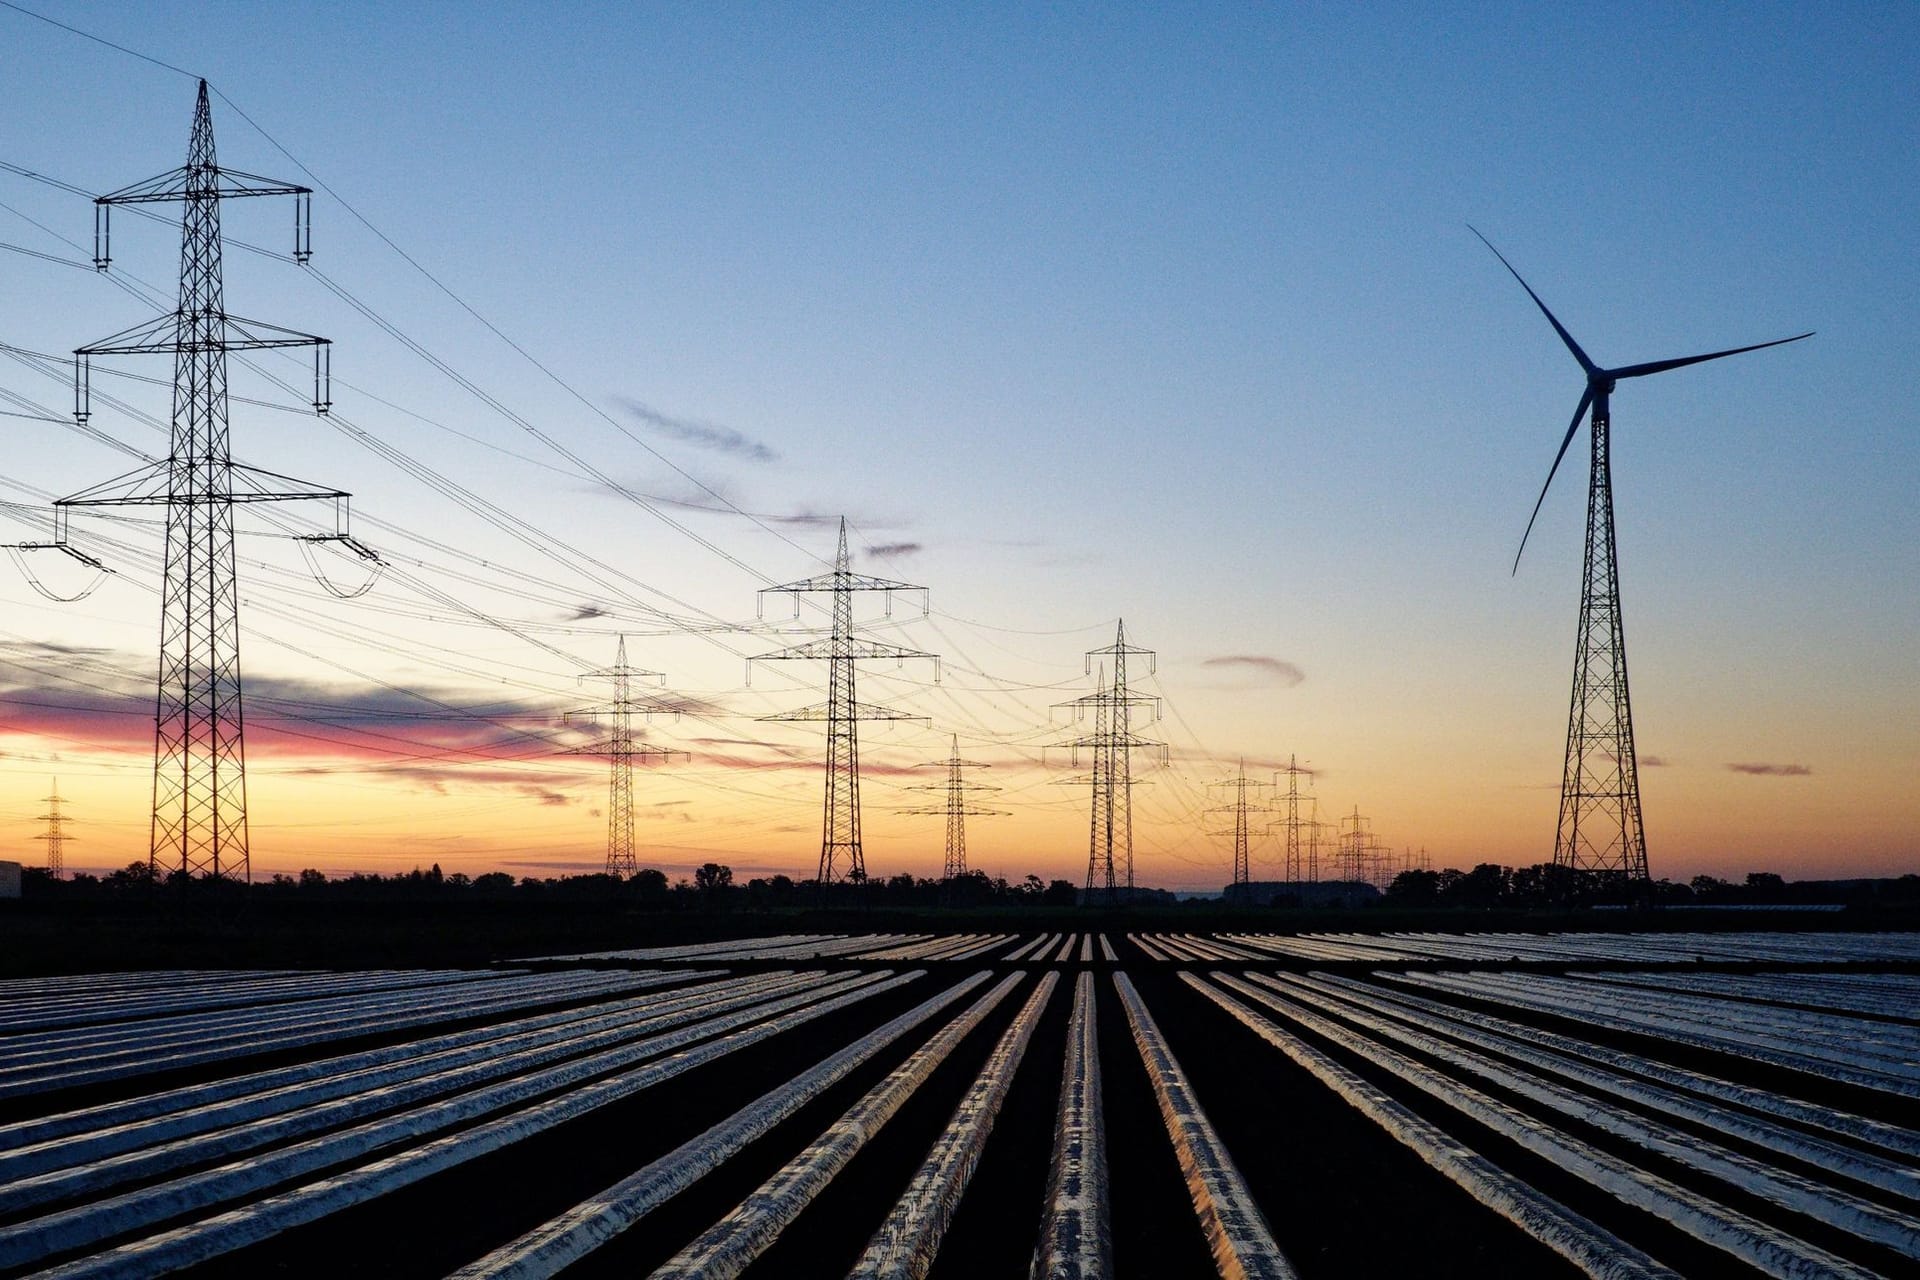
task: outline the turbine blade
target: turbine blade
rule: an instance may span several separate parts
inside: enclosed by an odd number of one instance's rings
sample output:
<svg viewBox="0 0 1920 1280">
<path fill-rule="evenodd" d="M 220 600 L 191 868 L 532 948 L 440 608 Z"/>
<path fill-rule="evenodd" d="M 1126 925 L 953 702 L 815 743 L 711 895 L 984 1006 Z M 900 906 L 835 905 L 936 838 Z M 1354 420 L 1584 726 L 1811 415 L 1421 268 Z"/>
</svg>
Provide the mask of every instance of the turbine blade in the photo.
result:
<svg viewBox="0 0 1920 1280">
<path fill-rule="evenodd" d="M 1548 320 L 1556 332 L 1584 370 L 1590 374 L 1598 372 L 1598 368 L 1527 283 L 1497 249 L 1475 228 L 1468 224 L 1469 229 L 1488 247 L 1522 286 Z"/>
<path fill-rule="evenodd" d="M 1759 344 L 1682 358 L 1633 365 L 1610 372 L 1615 379 L 1643 376 L 1716 359 L 1798 341 L 1813 335 L 1813 331 L 1792 337 Z"/>
<path fill-rule="evenodd" d="M 1594 389 L 1591 383 L 1583 394 L 1544 484 L 1531 515 L 1515 558 L 1512 572 L 1516 575 L 1519 562 L 1529 536 L 1550 485 L 1582 420 L 1594 399 Z"/>
</svg>

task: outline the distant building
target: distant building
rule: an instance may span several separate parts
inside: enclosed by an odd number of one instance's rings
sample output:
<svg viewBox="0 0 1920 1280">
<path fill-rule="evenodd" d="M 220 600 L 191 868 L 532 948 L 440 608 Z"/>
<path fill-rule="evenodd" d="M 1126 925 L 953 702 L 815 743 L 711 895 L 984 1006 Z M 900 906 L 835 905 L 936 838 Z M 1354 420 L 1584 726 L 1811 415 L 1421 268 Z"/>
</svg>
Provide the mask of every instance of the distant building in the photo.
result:
<svg viewBox="0 0 1920 1280">
<path fill-rule="evenodd" d="M 1244 885 L 1230 885 L 1223 890 L 1222 899 L 1230 905 L 1261 907 L 1293 907 L 1309 909 L 1347 909 L 1370 906 L 1379 901 L 1382 895 L 1374 885 L 1360 881 L 1321 881 L 1313 882 L 1251 881 Z"/>
<path fill-rule="evenodd" d="M 17 899 L 21 897 L 22 875 L 21 863 L 9 861 L 0 861 L 0 899 Z"/>
</svg>

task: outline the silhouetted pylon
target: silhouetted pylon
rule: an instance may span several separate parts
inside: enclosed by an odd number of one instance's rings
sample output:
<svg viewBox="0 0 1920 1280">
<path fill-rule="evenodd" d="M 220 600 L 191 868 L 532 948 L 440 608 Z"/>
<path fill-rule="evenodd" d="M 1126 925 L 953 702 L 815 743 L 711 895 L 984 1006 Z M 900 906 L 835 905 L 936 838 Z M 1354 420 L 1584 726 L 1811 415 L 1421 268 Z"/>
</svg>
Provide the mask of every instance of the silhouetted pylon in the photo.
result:
<svg viewBox="0 0 1920 1280">
<path fill-rule="evenodd" d="M 647 746 L 636 745 L 633 726 L 634 717 L 651 715 L 656 709 L 632 698 L 632 683 L 635 678 L 660 677 L 660 673 L 634 669 L 628 665 L 624 635 L 619 636 L 615 665 L 582 674 L 579 679 L 604 679 L 612 682 L 612 699 L 607 703 L 566 713 L 567 721 L 606 722 L 610 734 L 603 740 L 569 749 L 569 754 L 605 756 L 610 764 L 606 874 L 621 878 L 631 877 L 637 870 L 632 793 L 632 773 L 635 760 L 655 759 L 666 760 L 683 753 Z"/>
<path fill-rule="evenodd" d="M 828 700 L 823 704 L 763 717 L 764 721 L 825 721 L 828 727 L 822 840 L 817 881 L 823 888 L 835 882 L 844 866 L 846 880 L 862 884 L 868 876 L 862 847 L 857 724 L 862 720 L 925 720 L 881 706 L 859 703 L 855 694 L 856 663 L 861 659 L 891 658 L 900 663 L 909 658 L 926 658 L 935 662 L 935 679 L 939 676 L 937 655 L 857 638 L 854 633 L 852 598 L 855 592 L 878 591 L 886 597 L 890 614 L 892 592 L 921 591 L 925 612 L 927 588 L 851 572 L 845 520 L 841 518 L 836 558 L 832 572 L 761 590 L 762 594 L 792 594 L 797 618 L 802 595 L 819 593 L 831 596 L 831 630 L 830 635 L 749 660 L 825 660 L 829 666 Z"/>
</svg>

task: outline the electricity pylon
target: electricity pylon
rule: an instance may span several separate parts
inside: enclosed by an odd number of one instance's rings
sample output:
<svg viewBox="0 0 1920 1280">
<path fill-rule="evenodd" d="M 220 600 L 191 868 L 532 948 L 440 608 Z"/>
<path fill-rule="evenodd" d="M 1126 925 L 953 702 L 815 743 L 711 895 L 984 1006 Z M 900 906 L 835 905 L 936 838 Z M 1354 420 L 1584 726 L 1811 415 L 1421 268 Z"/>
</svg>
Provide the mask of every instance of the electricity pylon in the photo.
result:
<svg viewBox="0 0 1920 1280">
<path fill-rule="evenodd" d="M 630 691 L 634 678 L 659 677 L 661 673 L 634 669 L 628 665 L 624 635 L 620 636 L 614 666 L 581 674 L 580 679 L 605 679 L 612 682 L 611 702 L 565 713 L 567 721 L 606 722 L 610 731 L 606 739 L 569 749 L 569 754 L 605 756 L 610 764 L 606 874 L 620 878 L 630 877 L 637 871 L 632 800 L 632 772 L 635 759 L 667 760 L 684 753 L 634 744 L 633 717 L 650 715 L 655 709 L 635 701 Z"/>
<path fill-rule="evenodd" d="M 310 540 L 336 542 L 375 564 L 378 558 L 346 533 L 346 494 L 233 462 L 230 445 L 227 356 L 233 351 L 299 347 L 314 348 L 314 410 L 324 414 L 330 406 L 329 340 L 230 315 L 224 307 L 220 205 L 226 199 L 286 195 L 296 201 L 294 260 L 304 263 L 310 255 L 310 189 L 220 167 L 216 160 L 207 84 L 200 83 L 186 166 L 96 199 L 94 263 L 102 271 L 110 266 L 110 218 L 114 205 L 183 204 L 178 307 L 76 352 L 75 416 L 83 424 L 90 414 L 90 363 L 95 356 L 171 353 L 175 363 L 169 454 L 166 460 L 55 502 L 56 546 L 65 548 L 67 521 L 74 507 L 164 506 L 166 542 L 156 709 L 156 730 L 150 865 L 157 875 L 169 872 L 246 880 L 250 875 L 234 530 L 234 504 L 325 499 L 336 504 L 336 532 Z"/>
<path fill-rule="evenodd" d="M 842 517 L 836 558 L 832 572 L 761 590 L 761 594 L 792 594 L 797 618 L 802 594 L 822 593 L 831 595 L 831 631 L 829 635 L 749 660 L 785 660 L 826 660 L 830 666 L 827 703 L 760 718 L 765 721 L 825 721 L 828 726 L 822 844 L 817 881 L 823 892 L 833 883 L 843 865 L 847 880 L 862 884 L 868 877 L 861 840 L 857 723 L 862 720 L 925 720 L 920 717 L 857 701 L 855 689 L 856 662 L 863 659 L 892 658 L 902 665 L 907 658 L 928 658 L 935 663 L 935 680 L 939 680 L 938 655 L 856 638 L 853 631 L 852 598 L 854 592 L 883 592 L 890 617 L 893 592 L 919 591 L 926 612 L 926 588 L 851 572 L 846 523 Z"/>
<path fill-rule="evenodd" d="M 52 792 L 45 800 L 50 807 L 41 817 L 47 828 L 38 838 L 46 843 L 46 866 L 50 877 L 56 881 L 64 877 L 64 846 L 67 841 L 74 839 L 65 829 L 68 821 L 61 809 L 62 799 L 55 779 Z"/>
<path fill-rule="evenodd" d="M 1310 797 L 1310 816 L 1307 823 L 1308 833 L 1308 845 L 1306 866 L 1308 883 L 1318 883 L 1320 871 L 1320 854 L 1322 832 L 1325 826 L 1317 817 L 1317 796 Z"/>
<path fill-rule="evenodd" d="M 1289 883 L 1301 883 L 1306 866 L 1303 862 L 1303 850 L 1301 836 L 1303 826 L 1309 827 L 1309 847 L 1307 851 L 1313 863 L 1317 864 L 1317 851 L 1312 847 L 1316 842 L 1311 833 L 1312 821 L 1303 824 L 1300 814 L 1299 776 L 1303 773 L 1312 774 L 1298 765 L 1296 756 L 1290 754 L 1288 766 L 1282 772 L 1287 776 L 1287 795 L 1282 824 L 1285 833 L 1284 848 L 1284 880 Z M 1317 865 L 1315 865 L 1313 878 L 1317 879 Z"/>
<path fill-rule="evenodd" d="M 972 802 L 970 796 L 1002 790 L 997 786 L 967 781 L 964 775 L 966 769 L 991 767 L 988 763 L 962 759 L 956 733 L 952 738 L 951 754 L 948 760 L 928 762 L 921 767 L 942 767 L 948 771 L 945 783 L 915 785 L 909 790 L 944 794 L 944 804 L 905 810 L 907 814 L 946 817 L 946 838 L 943 880 L 949 883 L 968 874 L 964 818 L 971 816 L 1005 816 L 1005 811 L 982 807 Z"/>
<path fill-rule="evenodd" d="M 1372 835 L 1368 827 L 1368 820 L 1362 817 L 1356 804 L 1353 814 L 1341 817 L 1339 843 L 1339 879 L 1348 882 L 1359 882 L 1370 878 L 1367 873 L 1367 862 L 1372 844 Z"/>
<path fill-rule="evenodd" d="M 1164 747 L 1164 743 L 1140 737 L 1131 730 L 1132 708 L 1149 707 L 1151 721 L 1159 717 L 1159 698 L 1132 694 L 1128 682 L 1128 657 L 1147 656 L 1150 674 L 1155 668 L 1154 652 L 1126 644 L 1123 619 L 1117 626 L 1115 644 L 1087 652 L 1086 671 L 1092 675 L 1096 658 L 1112 659 L 1113 677 L 1109 684 L 1103 660 L 1094 692 L 1058 705 L 1071 710 L 1077 723 L 1093 712 L 1093 732 L 1056 745 L 1070 749 L 1073 767 L 1077 767 L 1081 749 L 1092 749 L 1093 773 L 1061 780 L 1066 783 L 1091 786 L 1089 861 L 1084 889 L 1085 901 L 1091 903 L 1097 889 L 1103 889 L 1109 904 L 1121 898 L 1121 879 L 1129 902 L 1134 888 L 1131 809 L 1132 779 L 1131 751 Z"/>
<path fill-rule="evenodd" d="M 1234 862 L 1232 885 L 1238 887 L 1250 883 L 1250 837 L 1249 814 L 1271 812 L 1266 806 L 1248 804 L 1248 792 L 1272 785 L 1249 779 L 1246 774 L 1243 760 L 1236 776 L 1209 785 L 1235 788 L 1234 799 L 1230 805 L 1209 809 L 1209 813 L 1233 813 Z"/>
</svg>

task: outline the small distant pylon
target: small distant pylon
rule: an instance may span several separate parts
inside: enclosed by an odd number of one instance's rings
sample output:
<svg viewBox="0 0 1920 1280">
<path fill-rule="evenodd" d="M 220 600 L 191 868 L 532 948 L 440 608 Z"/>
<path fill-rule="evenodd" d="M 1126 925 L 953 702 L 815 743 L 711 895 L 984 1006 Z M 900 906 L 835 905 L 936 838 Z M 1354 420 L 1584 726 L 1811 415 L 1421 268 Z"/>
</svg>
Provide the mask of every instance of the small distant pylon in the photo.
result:
<svg viewBox="0 0 1920 1280">
<path fill-rule="evenodd" d="M 935 662 L 935 680 L 939 679 L 938 655 L 855 638 L 853 627 L 852 593 L 876 590 L 884 595 L 890 617 L 893 592 L 919 591 L 926 611 L 926 588 L 851 572 L 845 518 L 841 518 L 833 572 L 761 590 L 761 596 L 772 593 L 792 594 L 797 618 L 802 594 L 830 594 L 832 627 L 830 635 L 748 660 L 772 660 L 825 659 L 829 665 L 829 691 L 827 703 L 763 717 L 764 721 L 825 721 L 828 727 L 823 832 L 817 882 L 824 893 L 845 868 L 845 879 L 858 884 L 869 878 L 862 848 L 857 725 L 860 720 L 921 720 L 925 718 L 858 701 L 855 692 L 856 662 L 861 659 L 892 658 L 900 663 L 909 658 L 926 658 Z"/>
<path fill-rule="evenodd" d="M 965 818 L 971 816 L 1005 816 L 1005 811 L 982 807 L 971 802 L 970 796 L 1001 790 L 995 785 L 966 781 L 964 774 L 966 769 L 991 767 L 988 763 L 963 759 L 959 751 L 957 733 L 952 738 L 951 754 L 947 760 L 927 762 L 923 767 L 942 767 L 948 771 L 945 783 L 914 785 L 910 790 L 944 794 L 943 805 L 903 810 L 907 814 L 946 817 L 946 837 L 943 882 L 950 887 L 954 881 L 968 874 L 965 827 Z"/>
<path fill-rule="evenodd" d="M 621 879 L 629 878 L 637 872 L 632 795 L 632 772 L 635 759 L 669 760 L 684 753 L 635 744 L 633 726 L 635 715 L 646 717 L 657 709 L 632 698 L 633 679 L 659 678 L 662 673 L 632 669 L 628 664 L 624 637 L 620 635 L 614 666 L 581 674 L 580 680 L 605 679 L 612 682 L 611 702 L 566 713 L 566 720 L 608 724 L 608 738 L 570 749 L 568 754 L 606 756 L 610 765 L 606 874 Z"/>
<path fill-rule="evenodd" d="M 1159 718 L 1159 698 L 1132 694 L 1129 686 L 1128 657 L 1146 656 L 1152 674 L 1156 660 L 1153 651 L 1127 644 L 1123 620 L 1119 621 L 1114 644 L 1087 652 L 1086 673 L 1094 673 L 1095 659 L 1112 659 L 1113 677 L 1109 684 L 1103 660 L 1094 692 L 1058 705 L 1071 711 L 1076 721 L 1083 721 L 1090 710 L 1094 717 L 1093 732 L 1056 745 L 1070 749 L 1075 768 L 1082 748 L 1093 750 L 1093 773 L 1061 780 L 1066 783 L 1091 786 L 1089 861 L 1084 891 L 1084 900 L 1090 904 L 1102 889 L 1109 904 L 1121 899 L 1123 882 L 1126 901 L 1131 901 L 1134 888 L 1131 807 L 1134 779 L 1131 766 L 1132 750 L 1163 748 L 1165 744 L 1133 734 L 1131 720 L 1133 707 L 1150 708 L 1150 720 Z"/>
<path fill-rule="evenodd" d="M 1326 825 L 1318 819 L 1317 796 L 1309 796 L 1310 816 L 1306 824 L 1308 835 L 1308 842 L 1306 866 L 1308 883 L 1319 883 L 1320 872 L 1322 833 Z"/>
<path fill-rule="evenodd" d="M 1244 759 L 1235 777 L 1216 782 L 1210 785 L 1234 788 L 1234 801 L 1229 805 L 1207 810 L 1211 813 L 1231 812 L 1234 816 L 1234 860 L 1232 884 L 1237 887 L 1247 886 L 1251 880 L 1249 814 L 1269 812 L 1265 806 L 1248 804 L 1248 793 L 1270 785 L 1250 779 L 1246 776 Z"/>
<path fill-rule="evenodd" d="M 1309 861 L 1317 863 L 1310 820 L 1304 824 L 1301 818 L 1299 780 L 1303 772 L 1311 777 L 1311 770 L 1302 768 L 1295 755 L 1290 754 L 1288 767 L 1281 771 L 1287 777 L 1287 794 L 1282 825 L 1284 832 L 1284 879 L 1289 883 L 1299 883 L 1307 878 Z M 1303 827 L 1308 830 L 1309 845 L 1303 848 L 1302 838 Z M 1313 870 L 1312 878 L 1317 879 L 1317 865 Z"/>
<path fill-rule="evenodd" d="M 43 798 L 50 808 L 41 817 L 46 829 L 38 838 L 46 843 L 46 865 L 49 876 L 56 881 L 64 878 L 64 846 L 66 842 L 75 838 L 66 831 L 66 825 L 71 821 L 61 812 L 62 798 L 55 778 L 50 796 Z"/>
<path fill-rule="evenodd" d="M 1342 817 L 1339 841 L 1339 880 L 1354 883 L 1370 880 L 1367 865 L 1372 838 L 1367 819 L 1362 816 L 1356 804 L 1352 814 Z"/>
</svg>

